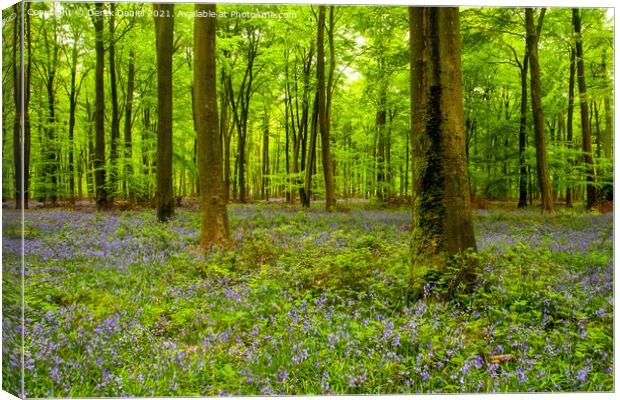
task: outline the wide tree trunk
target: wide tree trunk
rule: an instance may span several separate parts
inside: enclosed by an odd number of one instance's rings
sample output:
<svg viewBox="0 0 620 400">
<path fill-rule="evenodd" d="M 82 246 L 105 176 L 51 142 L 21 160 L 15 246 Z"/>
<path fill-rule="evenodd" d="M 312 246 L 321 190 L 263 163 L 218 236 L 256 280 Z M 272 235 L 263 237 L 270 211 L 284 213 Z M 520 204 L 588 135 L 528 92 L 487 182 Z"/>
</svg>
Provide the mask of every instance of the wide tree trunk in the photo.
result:
<svg viewBox="0 0 620 400">
<path fill-rule="evenodd" d="M 197 136 L 197 156 L 200 186 L 202 216 L 200 246 L 205 249 L 211 244 L 225 242 L 228 238 L 229 232 L 225 190 L 223 175 L 221 142 L 218 121 L 216 78 L 216 17 L 196 17 L 194 32 L 195 61 L 194 74 L 194 89 Z M 196 13 L 214 15 L 217 7 L 213 4 L 195 4 Z"/>
<path fill-rule="evenodd" d="M 172 166 L 172 106 L 173 102 L 172 93 L 172 66 L 174 19 L 174 4 L 161 4 L 154 4 L 156 37 L 157 57 L 158 103 L 157 148 L 157 217 L 160 222 L 165 222 L 173 216 L 174 210 Z"/>
<path fill-rule="evenodd" d="M 583 48 L 581 34 L 581 23 L 579 9 L 575 8 L 572 11 L 574 32 L 576 38 L 575 45 L 576 49 L 577 75 L 580 102 L 581 120 L 583 140 L 582 141 L 582 149 L 586 166 L 586 179 L 587 183 L 586 192 L 586 209 L 589 210 L 593 207 L 597 200 L 597 195 L 596 188 L 594 184 L 595 179 L 595 175 L 592 151 L 592 140 L 591 125 L 589 119 L 589 112 L 587 87 L 585 77 L 585 69 L 583 61 Z"/>
<path fill-rule="evenodd" d="M 412 7 L 409 10 L 411 67 L 410 71 L 411 99 L 411 144 L 413 149 L 412 170 L 413 183 L 411 248 L 412 252 L 412 282 L 415 288 L 426 272 L 436 269 L 443 270 L 453 257 L 476 249 L 471 209 L 465 145 L 464 122 L 461 82 L 461 52 L 458 8 Z M 475 265 L 472 261 L 467 263 L 457 280 L 467 288 L 474 278 L 471 269 Z"/>
<path fill-rule="evenodd" d="M 104 46 L 103 35 L 104 26 L 102 14 L 103 14 L 103 3 L 95 3 L 95 8 L 96 12 L 93 18 L 95 29 L 96 70 L 95 75 L 95 151 L 93 162 L 95 173 L 95 183 L 97 210 L 104 210 L 109 208 L 106 184 L 105 157 L 105 131 L 104 120 L 105 116 L 104 77 L 105 50 Z"/>
<path fill-rule="evenodd" d="M 534 23 L 534 10 L 530 8 L 525 9 L 526 17 L 526 39 L 530 62 L 531 94 L 532 108 L 534 124 L 538 181 L 541 194 L 541 207 L 544 212 L 553 212 L 553 203 L 547 158 L 547 149 L 545 135 L 544 116 L 542 104 L 542 92 L 540 74 L 540 68 L 538 58 L 538 41 L 545 12 L 544 7 L 540 13 L 537 27 Z"/>
</svg>

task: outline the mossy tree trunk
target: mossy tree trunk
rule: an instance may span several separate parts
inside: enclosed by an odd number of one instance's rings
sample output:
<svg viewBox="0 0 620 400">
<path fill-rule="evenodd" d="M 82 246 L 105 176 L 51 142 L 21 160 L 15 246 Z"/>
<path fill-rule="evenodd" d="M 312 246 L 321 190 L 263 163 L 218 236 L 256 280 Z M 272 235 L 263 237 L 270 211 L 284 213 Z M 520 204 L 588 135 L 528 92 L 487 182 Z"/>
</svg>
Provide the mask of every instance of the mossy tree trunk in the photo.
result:
<svg viewBox="0 0 620 400">
<path fill-rule="evenodd" d="M 229 229 L 226 205 L 227 202 L 223 177 L 223 169 L 221 139 L 218 122 L 216 78 L 216 17 L 195 17 L 194 43 L 195 49 L 194 88 L 197 143 L 197 158 L 199 175 L 202 216 L 200 246 L 205 248 L 214 243 L 220 243 L 226 241 L 229 235 Z M 215 4 L 195 4 L 196 14 L 209 15 L 215 15 L 216 8 Z"/>
<path fill-rule="evenodd" d="M 411 132 L 413 192 L 412 197 L 412 281 L 415 287 L 417 280 L 431 270 L 443 271 L 453 257 L 476 249 L 469 193 L 468 173 L 466 159 L 463 103 L 462 103 L 459 20 L 459 8 L 413 7 L 409 9 L 410 22 L 411 78 Z M 471 283 L 473 262 L 466 262 L 460 275 L 461 283 L 467 286 Z"/>
</svg>

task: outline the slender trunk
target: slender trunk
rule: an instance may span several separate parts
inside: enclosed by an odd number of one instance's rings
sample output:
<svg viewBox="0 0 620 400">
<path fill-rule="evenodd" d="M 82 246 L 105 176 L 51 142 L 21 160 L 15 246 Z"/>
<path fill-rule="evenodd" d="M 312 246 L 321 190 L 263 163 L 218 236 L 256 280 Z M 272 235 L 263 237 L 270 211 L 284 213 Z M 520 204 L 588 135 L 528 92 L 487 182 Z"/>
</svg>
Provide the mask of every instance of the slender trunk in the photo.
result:
<svg viewBox="0 0 620 400">
<path fill-rule="evenodd" d="M 317 66 L 318 93 L 317 100 L 319 126 L 321 137 L 322 160 L 325 184 L 326 198 L 326 210 L 330 211 L 334 209 L 336 204 L 334 189 L 333 170 L 333 166 L 330 148 L 329 127 L 329 119 L 331 100 L 331 85 L 333 85 L 334 62 L 333 33 L 333 6 L 330 7 L 330 28 L 329 32 L 330 40 L 330 69 L 329 84 L 327 88 L 329 101 L 326 100 L 324 38 L 325 12 L 325 6 L 319 6 L 318 30 L 317 39 L 318 48 L 317 55 L 318 59 Z"/>
<path fill-rule="evenodd" d="M 133 98 L 135 87 L 135 51 L 132 47 L 129 53 L 127 85 L 127 94 L 125 106 L 125 116 L 124 135 L 126 179 L 125 180 L 128 191 L 129 203 L 132 208 L 135 207 L 137 202 L 135 186 L 133 174 L 133 161 L 132 138 L 132 124 L 133 102 Z"/>
<path fill-rule="evenodd" d="M 527 75 L 528 71 L 529 57 L 526 49 L 522 64 L 520 66 L 521 88 L 520 118 L 519 127 L 519 197 L 518 208 L 523 208 L 527 206 L 527 182 L 528 174 L 525 160 L 526 142 L 527 118 L 527 99 L 528 95 L 527 90 Z"/>
<path fill-rule="evenodd" d="M 116 4 L 112 2 L 110 4 L 109 37 L 109 64 L 110 86 L 111 110 L 111 119 L 110 123 L 111 131 L 111 140 L 110 145 L 111 149 L 110 156 L 110 161 L 111 165 L 109 177 L 109 181 L 110 197 L 108 201 L 113 202 L 112 198 L 115 194 L 117 190 L 118 168 L 118 163 L 119 153 L 118 149 L 120 138 L 120 121 L 118 99 L 115 54 L 115 16 Z"/>
<path fill-rule="evenodd" d="M 601 159 L 601 153 L 602 143 L 601 136 L 602 136 L 600 127 L 599 112 L 599 103 L 596 101 L 592 101 L 592 105 L 594 120 L 595 124 L 594 125 L 596 133 L 596 155 L 597 159 Z"/>
<path fill-rule="evenodd" d="M 570 58 L 569 81 L 567 116 L 566 135 L 566 145 L 569 152 L 573 149 L 573 125 L 574 103 L 575 72 L 575 49 L 571 48 Z M 573 193 L 573 189 L 570 180 L 567 185 L 566 194 L 566 207 L 572 207 Z M 574 162 L 570 156 L 568 160 L 569 167 L 568 170 L 568 177 L 572 172 L 572 166 Z"/>
<path fill-rule="evenodd" d="M 25 4 L 25 38 L 26 42 L 25 47 L 27 58 L 24 87 L 24 105 L 23 109 L 24 117 L 24 135 L 22 144 L 23 146 L 23 168 L 22 172 L 23 180 L 23 208 L 28 209 L 29 205 L 30 181 L 30 160 L 31 138 L 30 105 L 32 66 L 32 51 L 31 28 L 29 10 L 31 6 L 27 1 Z"/>
<path fill-rule="evenodd" d="M 302 197 L 301 195 L 302 205 L 307 208 L 310 208 L 312 193 L 312 177 L 314 168 L 316 161 L 316 146 L 318 114 L 318 92 L 316 92 L 311 121 L 309 144 L 308 153 L 306 157 L 305 180 L 304 188 L 302 190 Z"/>
<path fill-rule="evenodd" d="M 606 95 L 604 99 L 605 121 L 605 127 L 604 154 L 605 158 L 612 160 L 613 140 L 612 134 L 613 130 L 612 117 L 612 113 L 610 105 L 610 97 Z"/>
<path fill-rule="evenodd" d="M 537 28 L 534 24 L 534 11 L 530 8 L 526 8 L 526 15 L 527 44 L 530 62 L 531 76 L 531 96 L 534 125 L 536 149 L 537 171 L 538 181 L 541 193 L 541 205 L 543 212 L 553 212 L 553 203 L 547 158 L 547 148 L 545 134 L 544 117 L 542 103 L 542 91 L 540 75 L 540 68 L 538 58 L 538 41 L 545 12 L 544 7 L 539 17 Z"/>
<path fill-rule="evenodd" d="M 220 97 L 220 136 L 223 147 L 224 186 L 225 190 L 224 191 L 225 200 L 228 204 L 230 189 L 230 145 L 232 133 L 232 130 L 229 129 L 228 112 L 229 103 L 228 102 L 227 92 L 223 83 L 225 80 L 225 69 L 221 68 L 222 78 L 222 89 Z"/>
<path fill-rule="evenodd" d="M 376 167 L 377 171 L 376 176 L 376 188 L 377 196 L 381 202 L 383 201 L 386 194 L 386 188 L 387 184 L 386 179 L 386 134 L 387 112 L 386 106 L 387 100 L 387 82 L 382 80 L 379 99 L 378 109 L 376 113 L 375 122 L 377 135 L 376 146 Z M 383 61 L 380 61 L 380 65 L 382 65 Z"/>
<path fill-rule="evenodd" d="M 584 153 L 584 159 L 586 166 L 586 179 L 587 183 L 586 194 L 586 209 L 589 210 L 596 204 L 596 188 L 594 184 L 595 179 L 595 175 L 592 152 L 592 139 L 591 126 L 589 122 L 588 96 L 585 75 L 585 70 L 583 60 L 583 50 L 581 34 L 581 23 L 579 9 L 572 9 L 574 31 L 576 38 L 575 44 L 576 50 L 577 72 L 577 77 L 580 101 L 581 121 L 583 137 L 582 144 L 582 150 Z"/>
<path fill-rule="evenodd" d="M 100 211 L 109 208 L 108 201 L 107 191 L 105 183 L 106 179 L 105 162 L 105 136 L 104 115 L 105 109 L 104 86 L 104 72 L 105 52 L 103 38 L 103 32 L 104 26 L 102 14 L 103 14 L 103 3 L 95 3 L 96 14 L 92 17 L 95 27 L 96 72 L 95 81 L 95 94 L 96 98 L 95 111 L 95 153 L 93 163 L 95 174 L 95 185 L 97 209 Z"/>
<path fill-rule="evenodd" d="M 23 208 L 22 195 L 23 182 L 22 155 L 22 67 L 22 46 L 21 37 L 22 39 L 21 24 L 22 18 L 19 11 L 20 3 L 13 5 L 13 11 L 15 15 L 13 22 L 13 36 L 12 59 L 13 96 L 15 112 L 13 123 L 13 148 L 14 174 L 15 206 L 17 210 Z"/>
<path fill-rule="evenodd" d="M 268 177 L 269 173 L 269 116 L 267 107 L 264 112 L 263 129 L 262 161 L 261 176 L 262 174 L 261 185 L 261 198 L 264 200 L 269 200 L 269 196 L 268 191 L 269 181 Z"/>
<path fill-rule="evenodd" d="M 48 114 L 46 130 L 47 135 L 46 160 L 46 180 L 49 186 L 46 189 L 45 198 L 53 204 L 57 201 L 59 190 L 58 180 L 59 178 L 59 168 L 60 162 L 59 147 L 57 135 L 56 104 L 56 77 L 58 62 L 58 50 L 56 22 L 54 18 L 53 22 L 52 33 L 53 37 L 51 41 L 45 35 L 45 49 L 46 47 L 48 65 L 46 81 L 46 86 L 48 106 Z"/>
</svg>

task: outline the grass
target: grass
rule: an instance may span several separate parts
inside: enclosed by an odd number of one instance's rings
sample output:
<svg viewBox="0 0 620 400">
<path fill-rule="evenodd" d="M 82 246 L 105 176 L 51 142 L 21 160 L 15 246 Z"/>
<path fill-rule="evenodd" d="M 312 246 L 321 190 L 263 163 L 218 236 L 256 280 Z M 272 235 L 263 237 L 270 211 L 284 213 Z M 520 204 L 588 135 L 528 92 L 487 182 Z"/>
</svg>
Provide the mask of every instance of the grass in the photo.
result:
<svg viewBox="0 0 620 400">
<path fill-rule="evenodd" d="M 479 281 L 472 295 L 456 295 L 449 301 L 441 300 L 440 288 L 429 284 L 422 300 L 407 301 L 409 212 L 404 209 L 385 210 L 359 205 L 334 213 L 263 204 L 230 206 L 233 243 L 204 252 L 198 250 L 199 214 L 181 209 L 169 224 L 158 224 L 152 211 L 97 213 L 60 210 L 26 212 L 25 271 L 25 384 L 27 397 L 154 396 L 316 394 L 369 394 L 556 391 L 613 391 L 613 215 L 599 215 L 562 212 L 550 217 L 529 211 L 480 211 L 474 215 L 480 262 Z M 9 390 L 19 383 L 19 359 L 15 344 L 19 332 L 18 301 L 4 301 L 3 386 Z M 9 210 L 5 213 L 3 247 L 5 300 L 18 281 L 19 238 Z"/>
</svg>

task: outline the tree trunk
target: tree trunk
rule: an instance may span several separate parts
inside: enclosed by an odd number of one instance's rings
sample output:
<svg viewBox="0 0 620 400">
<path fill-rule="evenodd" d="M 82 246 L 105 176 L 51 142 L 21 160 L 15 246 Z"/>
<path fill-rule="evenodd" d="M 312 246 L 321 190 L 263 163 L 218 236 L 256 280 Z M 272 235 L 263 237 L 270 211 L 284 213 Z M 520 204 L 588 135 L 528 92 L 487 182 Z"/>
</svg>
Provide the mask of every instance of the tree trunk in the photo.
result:
<svg viewBox="0 0 620 400">
<path fill-rule="evenodd" d="M 411 90 L 411 143 L 414 153 L 412 161 L 413 190 L 412 195 L 412 230 L 411 234 L 412 268 L 411 278 L 415 288 L 428 270 L 435 268 L 444 269 L 454 255 L 464 255 L 466 251 L 476 250 L 471 210 L 465 147 L 464 120 L 461 83 L 461 52 L 458 8 L 445 8 L 409 7 L 410 24 Z M 469 287 L 473 280 L 471 268 L 475 264 L 471 260 L 458 278 L 459 284 Z"/>
<path fill-rule="evenodd" d="M 50 40 L 46 33 L 44 37 L 44 44 L 47 55 L 46 76 L 46 85 L 48 113 L 46 131 L 47 141 L 44 152 L 45 156 L 45 178 L 47 185 L 45 192 L 45 199 L 50 201 L 52 205 L 55 205 L 58 198 L 59 190 L 58 180 L 59 180 L 60 152 L 57 134 L 56 101 L 56 78 L 58 63 L 58 54 L 59 50 L 57 24 L 55 17 L 50 20 L 53 25 L 51 29 L 52 38 Z"/>
<path fill-rule="evenodd" d="M 70 197 L 71 204 L 74 204 L 75 200 L 75 183 L 74 154 L 75 150 L 74 141 L 74 132 L 76 120 L 75 116 L 77 105 L 77 91 L 76 87 L 77 73 L 77 66 L 78 62 L 77 57 L 77 48 L 78 40 L 74 40 L 72 51 L 69 100 L 69 143 L 69 175 Z M 79 35 L 75 35 L 74 39 L 79 39 Z"/>
<path fill-rule="evenodd" d="M 105 53 L 103 37 L 103 32 L 104 26 L 102 14 L 103 14 L 103 3 L 95 3 L 96 14 L 92 17 L 95 27 L 96 72 L 95 83 L 96 102 L 95 107 L 95 154 L 93 162 L 95 171 L 96 202 L 98 211 L 104 210 L 109 208 L 106 185 L 105 156 L 105 137 L 104 114 L 105 110 L 104 85 L 104 71 Z"/>
<path fill-rule="evenodd" d="M 228 239 L 229 231 L 224 181 L 223 181 L 221 137 L 219 132 L 217 102 L 216 75 L 216 17 L 195 17 L 194 39 L 195 55 L 194 82 L 195 109 L 198 144 L 198 168 L 200 180 L 200 185 L 202 216 L 200 245 L 204 249 L 214 243 L 221 243 Z M 196 13 L 215 14 L 217 7 L 213 4 L 195 4 Z"/>
<path fill-rule="evenodd" d="M 227 90 L 225 89 L 224 82 L 226 81 L 225 68 L 221 68 L 222 78 L 222 88 L 220 99 L 220 136 L 223 147 L 224 182 L 225 192 L 225 199 L 228 204 L 230 191 L 230 146 L 232 135 L 232 130 L 229 129 L 228 112 L 229 103 Z"/>
<path fill-rule="evenodd" d="M 575 8 L 572 11 L 574 32 L 576 38 L 575 45 L 576 49 L 577 75 L 580 103 L 582 132 L 583 134 L 582 149 L 584 153 L 584 159 L 586 166 L 586 179 L 587 183 L 586 194 L 586 210 L 590 210 L 596 203 L 596 188 L 594 184 L 595 179 L 595 175 L 592 152 L 592 141 L 591 126 L 589 122 L 588 96 L 585 78 L 585 70 L 583 60 L 583 50 L 581 34 L 581 23 L 579 9 Z"/>
<path fill-rule="evenodd" d="M 599 110 L 599 103 L 596 101 L 592 101 L 592 106 L 594 121 L 594 126 L 596 134 L 596 158 L 599 159 L 601 158 L 602 140 L 602 135 L 600 127 Z"/>
<path fill-rule="evenodd" d="M 111 165 L 109 177 L 109 188 L 111 192 L 109 201 L 113 202 L 112 198 L 117 191 L 119 147 L 120 137 L 120 119 L 118 101 L 117 81 L 116 76 L 115 51 L 115 16 L 116 4 L 112 2 L 110 4 L 109 37 L 109 69 L 110 79 L 111 117 L 110 123 L 111 131 L 111 140 L 110 144 L 111 148 L 110 157 L 110 161 Z"/>
<path fill-rule="evenodd" d="M 386 106 L 387 98 L 387 82 L 383 79 L 382 79 L 379 97 L 378 109 L 376 113 L 375 122 L 376 126 L 377 138 L 376 142 L 377 146 L 376 155 L 376 194 L 379 200 L 383 201 L 386 194 L 386 188 L 387 184 L 386 180 L 386 134 L 387 112 Z M 380 66 L 384 63 L 380 60 Z"/>
<path fill-rule="evenodd" d="M 525 159 L 527 124 L 527 78 L 529 59 L 526 47 L 526 49 L 522 64 L 520 64 L 521 90 L 520 116 L 519 129 L 519 197 L 518 208 L 525 208 L 527 205 L 527 180 L 528 174 Z"/>
<path fill-rule="evenodd" d="M 269 184 L 269 177 L 268 179 L 269 171 L 269 112 L 266 107 L 264 114 L 263 129 L 263 143 L 262 166 L 261 196 L 265 200 L 269 200 L 268 188 Z"/>
<path fill-rule="evenodd" d="M 334 190 L 333 165 L 330 148 L 330 132 L 329 119 L 331 100 L 331 86 L 333 82 L 334 65 L 335 60 L 333 44 L 333 6 L 330 7 L 330 28 L 329 32 L 330 40 L 330 73 L 328 90 L 329 102 L 326 103 L 325 71 L 324 36 L 325 14 L 325 6 L 319 6 L 318 30 L 317 39 L 318 48 L 317 55 L 318 105 L 318 116 L 321 139 L 322 157 L 326 196 L 326 210 L 330 211 L 334 209 L 336 204 L 336 200 Z"/>
<path fill-rule="evenodd" d="M 553 212 L 553 201 L 547 159 L 547 154 L 545 134 L 544 117 L 542 103 L 542 92 L 540 76 L 540 68 L 538 58 L 538 41 L 545 12 L 544 7 L 539 17 L 537 26 L 534 25 L 534 10 L 530 8 L 525 9 L 526 17 L 526 29 L 527 33 L 526 38 L 530 64 L 531 92 L 532 109 L 534 124 L 538 181 L 541 193 L 541 205 L 543 212 Z"/>
<path fill-rule="evenodd" d="M 604 99 L 605 121 L 605 127 L 604 154 L 605 158 L 612 160 L 613 139 L 612 134 L 613 130 L 612 117 L 612 113 L 610 105 L 610 99 L 607 94 Z"/>
<path fill-rule="evenodd" d="M 310 208 L 312 195 L 312 176 L 316 161 L 316 146 L 318 114 L 318 91 L 316 92 L 311 121 L 308 153 L 306 157 L 305 180 L 304 186 L 301 191 L 301 196 L 302 205 L 307 208 Z"/>
<path fill-rule="evenodd" d="M 135 207 L 137 202 L 133 171 L 132 130 L 133 98 L 135 87 L 135 52 L 133 48 L 129 52 L 127 83 L 127 95 L 125 105 L 124 145 L 125 155 L 125 160 L 126 178 L 125 180 L 128 193 L 130 207 Z"/>
<path fill-rule="evenodd" d="M 566 140 L 568 151 L 572 150 L 573 146 L 573 124 L 574 102 L 575 71 L 575 51 L 572 47 L 570 56 L 569 79 L 568 104 L 567 111 Z M 566 194 L 566 207 L 572 207 L 573 189 L 570 180 L 567 185 Z M 568 176 L 572 173 L 572 166 L 574 162 L 570 157 L 567 161 L 569 165 Z"/>
<path fill-rule="evenodd" d="M 30 169 L 31 130 L 30 115 L 29 111 L 30 109 L 31 82 L 32 72 L 32 51 L 31 28 L 30 17 L 28 12 L 31 6 L 29 2 L 24 3 L 25 8 L 26 48 L 27 60 L 25 73 L 24 92 L 23 94 L 24 98 L 23 119 L 24 117 L 24 133 L 22 145 L 23 147 L 23 167 L 22 171 L 23 181 L 23 208 L 28 209 L 29 205 Z"/>
<path fill-rule="evenodd" d="M 157 156 L 157 217 L 160 222 L 165 222 L 173 216 L 174 210 L 172 164 L 172 105 L 173 101 L 172 94 L 172 66 L 174 19 L 174 4 L 160 4 L 154 4 L 157 54 L 158 105 Z"/>
<path fill-rule="evenodd" d="M 13 11 L 15 16 L 13 22 L 14 25 L 13 34 L 12 60 L 13 96 L 15 111 L 13 123 L 13 151 L 14 173 L 15 205 L 16 209 L 21 209 L 23 206 L 22 198 L 23 192 L 22 190 L 23 186 L 22 151 L 22 77 L 21 71 L 23 58 L 22 55 L 21 24 L 22 18 L 20 11 L 20 3 L 13 5 Z"/>
</svg>

